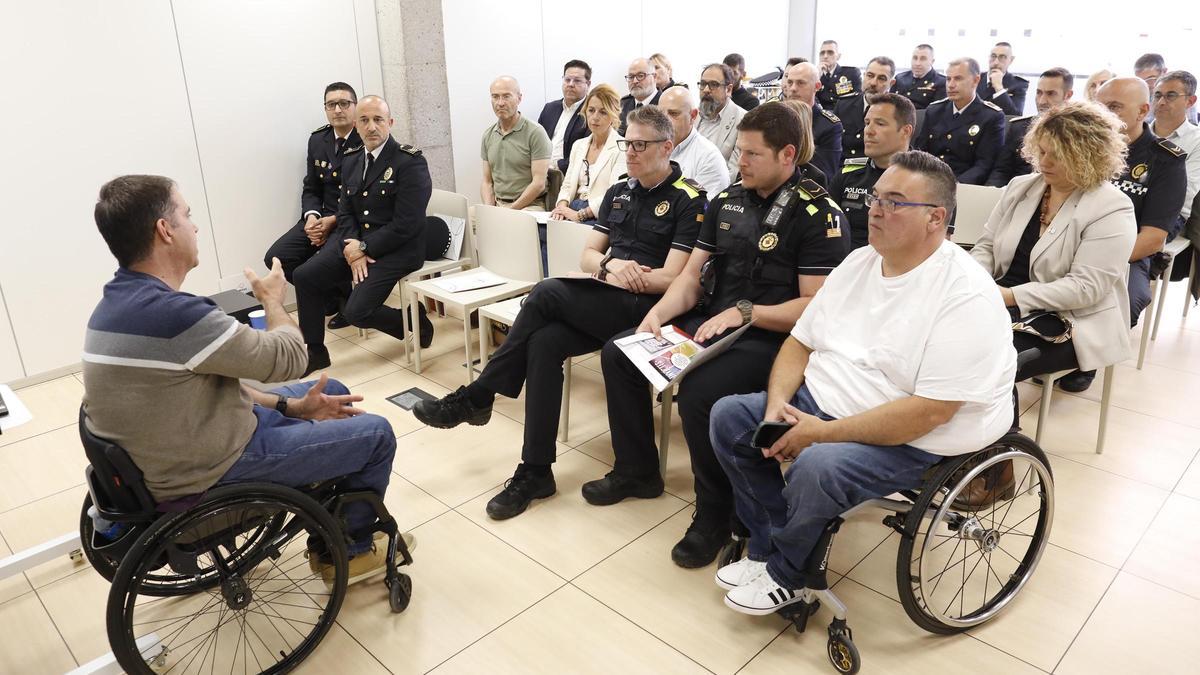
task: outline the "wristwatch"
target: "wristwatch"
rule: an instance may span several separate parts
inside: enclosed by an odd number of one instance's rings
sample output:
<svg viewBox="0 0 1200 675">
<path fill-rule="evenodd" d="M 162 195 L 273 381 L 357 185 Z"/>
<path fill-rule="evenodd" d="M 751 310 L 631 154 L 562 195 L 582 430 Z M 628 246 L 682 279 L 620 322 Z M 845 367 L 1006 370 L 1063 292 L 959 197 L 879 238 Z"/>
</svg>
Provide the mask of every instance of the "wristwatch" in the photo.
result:
<svg viewBox="0 0 1200 675">
<path fill-rule="evenodd" d="M 602 281 L 606 280 L 609 271 L 606 266 L 613 259 L 613 255 L 609 252 L 602 260 L 597 271 L 597 278 Z"/>
<path fill-rule="evenodd" d="M 744 299 L 738 301 L 735 306 L 741 314 L 742 320 L 742 325 L 749 324 L 752 320 L 753 304 L 748 300 Z"/>
<path fill-rule="evenodd" d="M 278 397 L 274 408 L 282 414 L 286 416 L 287 408 L 287 397 L 283 395 L 277 395 Z"/>
<path fill-rule="evenodd" d="M 367 251 L 367 242 L 364 240 L 359 240 L 359 251 L 366 255 Z"/>
</svg>

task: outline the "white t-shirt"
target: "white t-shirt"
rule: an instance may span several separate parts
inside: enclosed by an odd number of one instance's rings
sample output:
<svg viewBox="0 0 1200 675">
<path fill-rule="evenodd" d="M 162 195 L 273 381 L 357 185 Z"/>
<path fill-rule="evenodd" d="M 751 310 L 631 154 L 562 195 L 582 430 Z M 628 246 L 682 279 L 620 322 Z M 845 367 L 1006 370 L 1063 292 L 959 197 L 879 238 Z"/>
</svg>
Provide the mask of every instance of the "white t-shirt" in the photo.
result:
<svg viewBox="0 0 1200 675">
<path fill-rule="evenodd" d="M 965 402 L 951 420 L 909 444 L 927 452 L 947 456 L 976 451 L 1002 436 L 1012 426 L 1012 390 L 1016 367 L 1016 353 L 1012 343 L 1011 320 L 996 285 L 986 271 L 958 246 L 946 240 L 927 260 L 905 274 L 887 279 L 882 275 L 880 255 L 870 245 L 853 251 L 829 276 L 793 328 L 791 335 L 812 350 L 804 378 L 819 408 L 835 418 L 845 418 L 911 395 L 938 400 Z"/>
<path fill-rule="evenodd" d="M 693 128 L 688 137 L 672 150 L 670 159 L 680 165 L 684 177 L 692 179 L 701 185 L 706 193 L 706 199 L 710 200 L 731 184 L 730 176 L 725 159 L 718 148 L 710 141 Z"/>
</svg>

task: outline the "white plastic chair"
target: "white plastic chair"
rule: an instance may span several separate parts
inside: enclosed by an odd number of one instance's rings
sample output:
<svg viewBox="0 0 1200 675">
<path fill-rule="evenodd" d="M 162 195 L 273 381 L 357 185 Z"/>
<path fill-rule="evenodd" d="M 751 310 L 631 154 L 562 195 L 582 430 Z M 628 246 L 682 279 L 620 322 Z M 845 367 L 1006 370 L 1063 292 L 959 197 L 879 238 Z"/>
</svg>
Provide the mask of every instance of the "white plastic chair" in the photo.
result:
<svg viewBox="0 0 1200 675">
<path fill-rule="evenodd" d="M 1144 312 L 1142 317 L 1143 325 L 1140 341 L 1137 369 L 1142 370 L 1144 363 L 1145 355 L 1150 341 L 1156 340 L 1163 307 L 1173 268 L 1176 258 L 1191 245 L 1190 241 L 1183 237 L 1178 237 L 1164 245 L 1163 252 L 1170 255 L 1170 262 L 1160 278 L 1151 279 L 1151 300 Z M 1185 317 L 1187 307 L 1185 297 Z"/>
<path fill-rule="evenodd" d="M 965 184 L 958 184 L 956 192 L 957 205 L 954 223 L 954 231 L 950 238 L 957 245 L 973 246 L 982 235 L 987 220 L 1003 192 L 1003 188 Z"/>
<path fill-rule="evenodd" d="M 1107 421 L 1110 405 L 1115 365 L 1109 365 L 1104 370 L 1099 423 L 1097 439 L 1095 450 L 1096 454 L 1102 454 L 1106 438 Z M 1049 420 L 1050 403 L 1055 381 L 1073 371 L 1065 370 L 1040 376 L 1043 380 L 1042 391 L 1037 428 L 1035 436 L 1035 443 L 1041 444 L 1044 430 Z"/>
</svg>

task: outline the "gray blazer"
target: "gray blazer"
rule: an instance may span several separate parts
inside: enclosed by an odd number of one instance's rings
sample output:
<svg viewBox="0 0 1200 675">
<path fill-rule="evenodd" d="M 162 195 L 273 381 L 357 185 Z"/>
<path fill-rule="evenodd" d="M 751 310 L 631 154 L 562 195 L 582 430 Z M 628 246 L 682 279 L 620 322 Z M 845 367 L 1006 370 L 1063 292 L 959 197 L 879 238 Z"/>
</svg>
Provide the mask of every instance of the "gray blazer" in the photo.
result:
<svg viewBox="0 0 1200 675">
<path fill-rule="evenodd" d="M 1036 310 L 1055 310 L 1070 320 L 1073 326 L 1073 343 L 1081 370 L 1091 370 L 1124 361 L 1130 355 L 1130 312 L 1127 285 L 1128 269 L 1137 229 L 1132 202 L 1108 181 L 1086 192 L 1077 191 L 1068 198 L 1030 253 L 1030 282 L 1012 288 L 1022 316 Z M 1006 273 L 1025 228 L 1039 205 L 1046 184 L 1039 172 L 1012 179 L 988 219 L 983 234 L 970 253 L 998 280 Z"/>
</svg>

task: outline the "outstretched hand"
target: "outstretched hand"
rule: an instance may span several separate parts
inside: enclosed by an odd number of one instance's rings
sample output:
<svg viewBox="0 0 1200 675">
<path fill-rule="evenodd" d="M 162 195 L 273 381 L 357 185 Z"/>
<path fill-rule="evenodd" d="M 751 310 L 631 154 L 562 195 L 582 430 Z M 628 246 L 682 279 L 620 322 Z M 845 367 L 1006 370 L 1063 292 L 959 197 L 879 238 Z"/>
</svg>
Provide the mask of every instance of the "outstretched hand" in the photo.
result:
<svg viewBox="0 0 1200 675">
<path fill-rule="evenodd" d="M 328 376 L 323 372 L 319 379 L 307 392 L 304 396 L 294 402 L 290 411 L 294 417 L 311 420 L 325 420 L 342 419 L 362 414 L 366 411 L 354 407 L 350 404 L 362 401 L 363 396 L 354 394 L 338 395 L 325 394 L 324 389 L 328 381 Z"/>
</svg>

